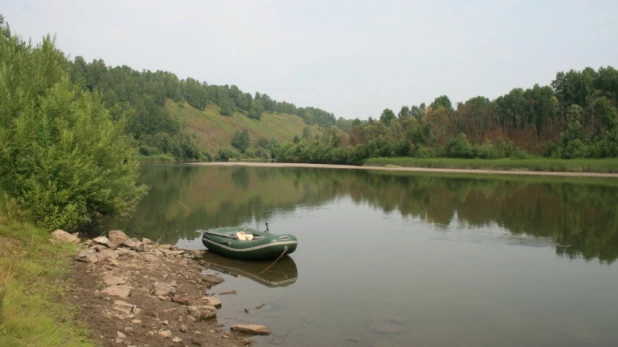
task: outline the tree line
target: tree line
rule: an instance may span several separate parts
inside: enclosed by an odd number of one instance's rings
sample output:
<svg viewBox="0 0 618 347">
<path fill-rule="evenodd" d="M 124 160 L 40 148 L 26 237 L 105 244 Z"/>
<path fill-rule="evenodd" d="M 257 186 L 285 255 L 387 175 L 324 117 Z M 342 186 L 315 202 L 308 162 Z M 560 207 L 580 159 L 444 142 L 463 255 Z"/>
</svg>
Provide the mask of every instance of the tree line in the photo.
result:
<svg viewBox="0 0 618 347">
<path fill-rule="evenodd" d="M 596 70 L 589 68 L 579 71 L 558 72 L 551 85 L 541 86 L 537 84 L 528 89 L 516 88 L 493 100 L 479 95 L 454 106 L 448 96 L 442 95 L 436 98 L 428 105 L 402 106 L 398 113 L 386 108 L 376 120 L 371 117 L 366 121 L 337 119 L 336 126 L 345 131 L 345 136 L 332 132 L 328 133 L 321 139 L 305 139 L 297 143 L 286 144 L 281 149 L 279 159 L 283 161 L 302 162 L 358 164 L 371 157 L 437 157 L 480 158 L 523 157 L 528 153 L 560 158 L 598 158 L 618 156 L 618 71 L 609 65 Z"/>
<path fill-rule="evenodd" d="M 203 159 L 200 149 L 191 138 L 183 132 L 183 125 L 169 113 L 164 104 L 169 99 L 179 102 L 186 102 L 196 109 L 203 110 L 210 103 L 220 106 L 220 114 L 224 116 L 232 116 L 236 111 L 253 119 L 260 120 L 264 112 L 299 115 L 307 124 L 314 124 L 324 127 L 331 127 L 336 121 L 333 114 L 315 107 L 298 107 L 293 103 L 276 101 L 266 94 L 257 92 L 253 95 L 242 91 L 236 85 L 210 85 L 192 78 L 180 79 L 173 73 L 165 71 L 137 71 L 127 66 L 107 66 L 102 59 L 96 59 L 89 63 L 79 56 L 68 62 L 71 79 L 83 89 L 93 92 L 98 91 L 106 105 L 110 108 L 113 116 L 118 117 L 122 114 L 130 114 L 126 130 L 134 137 L 142 155 L 169 154 L 178 159 Z"/>
</svg>

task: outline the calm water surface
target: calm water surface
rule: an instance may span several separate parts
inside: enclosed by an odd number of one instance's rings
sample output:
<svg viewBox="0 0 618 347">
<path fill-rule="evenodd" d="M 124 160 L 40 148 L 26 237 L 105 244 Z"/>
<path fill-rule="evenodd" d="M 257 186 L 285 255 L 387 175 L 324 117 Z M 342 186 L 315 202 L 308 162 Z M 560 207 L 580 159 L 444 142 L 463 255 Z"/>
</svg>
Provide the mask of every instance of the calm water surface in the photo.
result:
<svg viewBox="0 0 618 347">
<path fill-rule="evenodd" d="M 194 230 L 226 226 L 248 225 L 262 229 L 267 221 L 273 233 L 293 233 L 299 238 L 299 249 L 262 275 L 255 275 L 270 264 L 233 261 L 207 254 L 206 260 L 213 265 L 209 272 L 227 272 L 224 283 L 213 288 L 214 292 L 236 289 L 239 295 L 221 298 L 224 304 L 217 317 L 224 324 L 249 323 L 265 324 L 273 328 L 273 336 L 253 338 L 261 345 L 314 346 L 612 346 L 618 345 L 618 267 L 618 182 L 613 180 L 512 177 L 460 177 L 344 170 L 236 167 L 144 166 L 142 180 L 152 188 L 130 220 L 109 222 L 107 227 L 123 228 L 129 235 L 195 249 L 205 249 Z"/>
</svg>

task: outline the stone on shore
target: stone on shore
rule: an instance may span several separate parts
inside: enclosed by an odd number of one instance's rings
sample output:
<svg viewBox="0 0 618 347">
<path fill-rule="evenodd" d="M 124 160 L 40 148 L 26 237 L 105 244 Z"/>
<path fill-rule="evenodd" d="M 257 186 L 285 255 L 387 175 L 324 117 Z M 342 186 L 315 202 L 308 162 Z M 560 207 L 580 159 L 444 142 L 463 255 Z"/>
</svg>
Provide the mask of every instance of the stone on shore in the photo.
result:
<svg viewBox="0 0 618 347">
<path fill-rule="evenodd" d="M 80 251 L 76 258 L 77 260 L 89 263 L 95 263 L 99 261 L 99 258 L 95 250 L 91 249 L 86 249 L 88 250 L 84 250 Z"/>
<path fill-rule="evenodd" d="M 80 240 L 77 235 L 77 233 L 73 234 L 71 234 L 63 230 L 59 229 L 55 230 L 51 234 L 55 239 L 72 243 L 76 244 L 80 242 Z"/>
<path fill-rule="evenodd" d="M 108 238 L 110 242 L 115 244 L 119 244 L 123 241 L 128 240 L 129 238 L 125 233 L 120 230 L 110 230 L 108 233 Z"/>
<path fill-rule="evenodd" d="M 175 288 L 173 287 L 169 284 L 162 282 L 154 282 L 153 287 L 152 294 L 155 296 L 168 296 L 172 294 L 175 294 Z"/>
<path fill-rule="evenodd" d="M 270 335 L 271 333 L 271 329 L 263 325 L 252 324 L 249 324 L 245 325 L 235 325 L 231 327 L 231 330 L 241 332 L 246 334 L 259 335 Z"/>
<path fill-rule="evenodd" d="M 112 286 L 116 285 L 125 284 L 126 283 L 126 279 L 108 274 L 107 274 L 103 276 L 103 281 L 106 286 Z"/>
<path fill-rule="evenodd" d="M 146 245 L 142 242 L 138 241 L 137 239 L 131 238 L 132 239 L 125 240 L 120 243 L 120 245 L 122 245 L 134 250 L 138 252 L 144 252 L 147 250 Z"/>
<path fill-rule="evenodd" d="M 208 305 L 218 308 L 221 308 L 222 304 L 220 300 L 214 297 L 202 297 L 201 300 L 205 300 Z"/>
<path fill-rule="evenodd" d="M 203 281 L 207 282 L 207 286 L 211 286 L 219 284 L 225 281 L 224 280 L 222 277 L 220 277 L 213 275 L 203 275 L 202 278 Z"/>
<path fill-rule="evenodd" d="M 115 260 L 116 259 L 120 256 L 118 254 L 116 251 L 109 249 L 103 249 L 98 251 L 100 252 L 100 253 L 108 258 Z"/>
<path fill-rule="evenodd" d="M 93 239 L 92 240 L 94 243 L 108 247 L 109 247 L 110 241 L 107 237 L 103 236 L 100 236 Z"/>
<path fill-rule="evenodd" d="M 112 307 L 113 310 L 128 314 L 132 313 L 135 307 L 135 305 L 126 302 L 124 301 L 119 300 L 115 301 Z"/>
<path fill-rule="evenodd" d="M 111 296 L 117 296 L 122 298 L 126 298 L 130 296 L 132 292 L 132 287 L 124 285 L 114 285 L 106 288 L 101 291 L 104 294 Z"/>
<path fill-rule="evenodd" d="M 172 336 L 172 332 L 169 330 L 159 330 L 158 333 L 160 336 L 167 338 Z"/>
<path fill-rule="evenodd" d="M 188 315 L 198 321 L 212 318 L 216 318 L 217 310 L 215 307 L 208 305 L 196 305 L 194 306 L 189 306 L 187 309 Z"/>
</svg>

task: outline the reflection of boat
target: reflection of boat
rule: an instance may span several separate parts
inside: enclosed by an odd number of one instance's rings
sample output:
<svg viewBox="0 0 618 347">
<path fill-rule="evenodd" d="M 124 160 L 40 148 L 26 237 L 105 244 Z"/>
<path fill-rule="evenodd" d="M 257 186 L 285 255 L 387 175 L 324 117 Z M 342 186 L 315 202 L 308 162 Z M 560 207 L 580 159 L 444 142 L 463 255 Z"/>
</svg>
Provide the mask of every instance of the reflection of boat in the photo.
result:
<svg viewBox="0 0 618 347">
<path fill-rule="evenodd" d="M 273 234 L 267 231 L 263 232 L 253 229 L 245 227 L 230 227 L 207 230 L 198 230 L 202 235 L 202 242 L 209 250 L 224 256 L 240 259 L 253 260 L 276 258 L 286 254 L 293 253 L 297 247 L 297 240 L 295 236 L 288 234 Z"/>
<path fill-rule="evenodd" d="M 269 287 L 279 287 L 288 286 L 296 282 L 298 274 L 296 265 L 294 261 L 291 257 L 285 256 L 280 259 L 270 268 L 268 267 L 273 263 L 269 261 L 253 261 L 249 262 L 240 260 L 227 258 L 210 252 L 206 252 L 203 258 L 211 269 L 237 276 L 249 278 L 259 283 Z"/>
</svg>

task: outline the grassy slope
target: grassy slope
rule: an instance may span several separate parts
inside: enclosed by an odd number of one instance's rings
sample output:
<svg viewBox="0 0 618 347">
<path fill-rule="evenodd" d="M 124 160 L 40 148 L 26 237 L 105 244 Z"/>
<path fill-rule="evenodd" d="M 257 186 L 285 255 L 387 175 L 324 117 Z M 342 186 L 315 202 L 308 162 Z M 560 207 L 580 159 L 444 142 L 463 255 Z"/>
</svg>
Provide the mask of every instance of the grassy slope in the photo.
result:
<svg viewBox="0 0 618 347">
<path fill-rule="evenodd" d="M 261 136 L 269 140 L 274 137 L 281 143 L 286 142 L 291 142 L 295 136 L 302 136 L 303 130 L 306 125 L 302 119 L 295 115 L 264 112 L 260 121 L 248 118 L 245 113 L 237 112 L 231 117 L 219 115 L 219 107 L 211 103 L 202 111 L 198 110 L 185 103 L 180 104 L 168 99 L 166 105 L 167 109 L 182 122 L 186 124 L 186 131 L 190 134 L 194 134 L 200 147 L 213 155 L 220 148 L 232 148 L 230 142 L 235 132 L 247 128 L 252 144 L 256 143 Z M 311 136 L 321 135 L 322 131 L 311 125 Z"/>
<path fill-rule="evenodd" d="M 63 277 L 69 270 L 69 256 L 76 253 L 75 245 L 67 244 L 52 245 L 48 240 L 49 234 L 24 223 L 9 222 L 6 218 L 0 215 L 0 346 L 91 346 L 95 345 L 88 339 L 88 330 L 80 323 L 76 322 L 74 318 L 78 308 L 68 302 L 70 288 Z"/>
<path fill-rule="evenodd" d="M 491 160 L 483 159 L 430 158 L 421 158 L 402 157 L 398 158 L 370 158 L 363 164 L 376 166 L 393 165 L 408 167 L 474 169 L 501 170 L 553 171 L 562 172 L 593 172 L 614 173 L 618 173 L 618 158 L 596 159 L 559 159 L 536 157 L 537 158 L 515 159 L 507 158 Z"/>
</svg>

